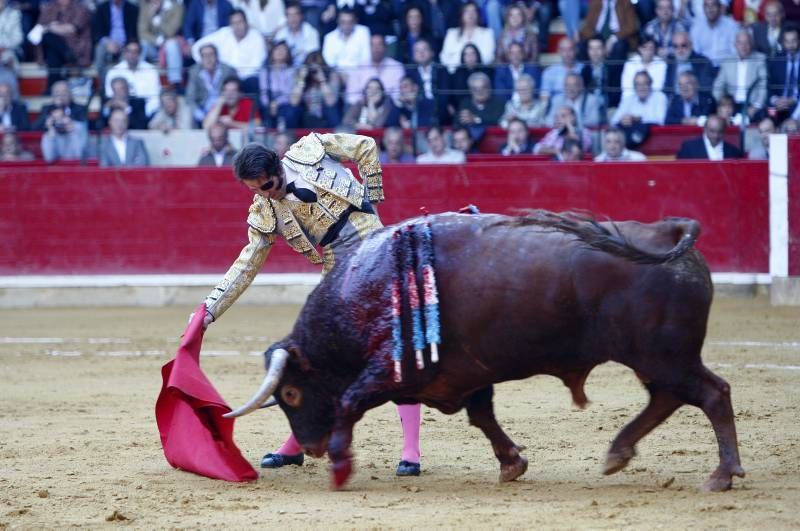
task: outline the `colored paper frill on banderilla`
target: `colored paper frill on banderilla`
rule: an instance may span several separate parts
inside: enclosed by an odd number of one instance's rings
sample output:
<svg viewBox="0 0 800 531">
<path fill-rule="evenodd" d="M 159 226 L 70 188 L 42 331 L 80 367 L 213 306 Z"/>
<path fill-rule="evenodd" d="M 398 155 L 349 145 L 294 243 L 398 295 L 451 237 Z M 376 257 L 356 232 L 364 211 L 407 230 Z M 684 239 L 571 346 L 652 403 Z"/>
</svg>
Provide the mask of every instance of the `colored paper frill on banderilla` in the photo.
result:
<svg viewBox="0 0 800 531">
<path fill-rule="evenodd" d="M 156 419 L 166 460 L 176 468 L 212 478 L 230 481 L 250 481 L 258 478 L 257 472 L 241 454 L 233 440 L 234 419 L 222 418 L 223 414 L 231 411 L 200 368 L 199 358 L 204 331 L 203 319 L 206 312 L 204 303 L 196 311 L 185 331 L 175 358 L 162 367 L 162 386 L 155 408 Z"/>
</svg>

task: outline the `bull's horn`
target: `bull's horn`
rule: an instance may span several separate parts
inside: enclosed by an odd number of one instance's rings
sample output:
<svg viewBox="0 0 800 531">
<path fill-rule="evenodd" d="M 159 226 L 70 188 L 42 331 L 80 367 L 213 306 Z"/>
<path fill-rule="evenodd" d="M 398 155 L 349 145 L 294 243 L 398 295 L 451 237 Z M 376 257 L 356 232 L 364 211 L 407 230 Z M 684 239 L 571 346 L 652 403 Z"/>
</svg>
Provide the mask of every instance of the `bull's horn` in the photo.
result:
<svg viewBox="0 0 800 531">
<path fill-rule="evenodd" d="M 267 408 L 272 407 L 278 404 L 277 400 L 273 395 L 268 398 L 260 407 L 261 408 Z"/>
<path fill-rule="evenodd" d="M 260 407 L 275 391 L 280 380 L 290 353 L 284 349 L 276 349 L 272 354 L 269 367 L 266 375 L 260 387 L 251 399 L 242 406 L 234 411 L 224 414 L 223 417 L 228 418 L 235 418 L 247 414 Z"/>
</svg>

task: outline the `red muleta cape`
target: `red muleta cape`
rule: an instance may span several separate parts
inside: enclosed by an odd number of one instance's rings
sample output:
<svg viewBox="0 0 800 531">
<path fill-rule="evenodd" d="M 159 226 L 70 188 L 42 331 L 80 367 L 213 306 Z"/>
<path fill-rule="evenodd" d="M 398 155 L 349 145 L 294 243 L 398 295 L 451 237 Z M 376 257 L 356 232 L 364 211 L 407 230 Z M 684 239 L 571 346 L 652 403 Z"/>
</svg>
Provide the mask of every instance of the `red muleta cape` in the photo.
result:
<svg viewBox="0 0 800 531">
<path fill-rule="evenodd" d="M 202 304 L 195 312 L 182 337 L 181 343 L 174 359 L 162 367 L 162 386 L 155 408 L 156 419 L 166 460 L 176 468 L 212 478 L 230 481 L 250 481 L 258 478 L 257 472 L 241 454 L 232 438 L 234 419 L 222 418 L 223 414 L 231 411 L 200 368 L 199 358 L 204 331 L 202 322 L 207 308 Z"/>
</svg>

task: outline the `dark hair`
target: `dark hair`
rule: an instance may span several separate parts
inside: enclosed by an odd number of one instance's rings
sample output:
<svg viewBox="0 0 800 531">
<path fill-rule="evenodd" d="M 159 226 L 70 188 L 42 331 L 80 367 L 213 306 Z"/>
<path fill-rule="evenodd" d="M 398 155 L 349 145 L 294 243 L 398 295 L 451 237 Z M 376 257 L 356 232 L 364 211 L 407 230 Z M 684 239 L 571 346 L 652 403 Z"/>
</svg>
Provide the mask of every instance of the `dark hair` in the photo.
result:
<svg viewBox="0 0 800 531">
<path fill-rule="evenodd" d="M 458 31 L 459 37 L 463 32 L 463 15 L 467 8 L 471 6 L 471 7 L 475 8 L 477 15 L 477 25 L 483 27 L 483 22 L 481 12 L 479 7 L 477 3 L 473 0 L 469 0 L 463 4 L 459 10 L 458 19 Z"/>
<path fill-rule="evenodd" d="M 640 39 L 639 43 L 639 47 L 643 47 L 646 44 L 651 43 L 657 46 L 657 43 L 653 36 L 645 34 Z"/>
<path fill-rule="evenodd" d="M 278 40 L 273 43 L 268 54 L 267 63 L 268 65 L 272 64 L 273 56 L 274 51 L 280 46 L 286 47 L 287 57 L 287 62 L 289 66 L 293 66 L 293 59 L 290 47 L 286 40 Z"/>
<path fill-rule="evenodd" d="M 301 14 L 303 13 L 302 7 L 299 2 L 299 1 L 295 0 L 291 0 L 285 3 L 285 10 L 287 10 L 290 8 L 296 8 L 300 10 Z"/>
<path fill-rule="evenodd" d="M 239 78 L 235 76 L 230 76 L 226 78 L 225 78 L 220 86 L 223 87 L 228 84 L 231 83 L 235 83 L 237 86 L 237 88 L 241 88 L 241 82 Z"/>
<path fill-rule="evenodd" d="M 564 139 L 562 145 L 561 152 L 569 152 L 573 150 L 576 146 L 580 152 L 583 153 L 583 150 L 580 141 L 577 139 L 569 137 Z"/>
<path fill-rule="evenodd" d="M 475 51 L 477 58 L 477 63 L 482 66 L 483 60 L 479 49 L 475 45 L 471 43 L 466 43 L 462 49 L 460 56 L 460 64 L 464 66 L 464 56 L 465 52 L 469 47 Z"/>
<path fill-rule="evenodd" d="M 234 175 L 241 180 L 256 180 L 262 177 L 265 172 L 267 176 L 276 175 L 279 173 L 280 161 L 276 152 L 258 143 L 249 143 L 240 150 L 234 157 L 232 163 L 234 171 Z"/>
<path fill-rule="evenodd" d="M 521 124 L 522 124 L 529 136 L 530 132 L 530 131 L 526 122 L 520 118 L 515 116 L 508 121 L 508 124 L 506 128 L 506 131 L 508 131 L 513 123 L 517 122 Z"/>
<path fill-rule="evenodd" d="M 238 8 L 231 10 L 229 17 L 229 21 L 234 15 L 241 15 L 245 22 L 247 23 L 248 21 L 247 16 L 243 10 Z"/>
<path fill-rule="evenodd" d="M 783 27 L 780 34 L 780 41 L 782 42 L 785 35 L 792 32 L 797 33 L 800 37 L 800 26 L 793 22 L 786 22 Z M 782 8 L 782 3 L 781 6 Z"/>
</svg>

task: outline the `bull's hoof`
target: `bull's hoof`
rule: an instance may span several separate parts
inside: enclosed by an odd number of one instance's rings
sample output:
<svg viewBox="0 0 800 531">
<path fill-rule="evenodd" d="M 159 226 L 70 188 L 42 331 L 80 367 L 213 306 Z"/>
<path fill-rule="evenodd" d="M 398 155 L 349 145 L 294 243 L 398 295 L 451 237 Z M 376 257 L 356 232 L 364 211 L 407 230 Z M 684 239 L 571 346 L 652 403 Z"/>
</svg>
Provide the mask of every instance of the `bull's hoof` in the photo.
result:
<svg viewBox="0 0 800 531">
<path fill-rule="evenodd" d="M 511 464 L 507 465 L 501 465 L 501 472 L 499 478 L 500 483 L 509 482 L 514 480 L 525 473 L 528 467 L 528 461 L 525 457 L 519 456 L 518 460 Z"/>
<path fill-rule="evenodd" d="M 701 492 L 721 492 L 729 490 L 732 488 L 732 476 L 745 477 L 745 471 L 741 466 L 737 465 L 728 470 L 721 471 L 719 470 L 714 472 L 709 479 L 705 482 L 701 488 Z"/>
<path fill-rule="evenodd" d="M 339 461 L 333 463 L 331 470 L 332 488 L 336 490 L 342 488 L 352 474 L 352 458 L 346 458 L 346 459 Z"/>
<path fill-rule="evenodd" d="M 611 475 L 625 468 L 629 462 L 636 454 L 635 450 L 632 447 L 618 451 L 609 451 L 603 470 L 603 475 Z"/>
</svg>

